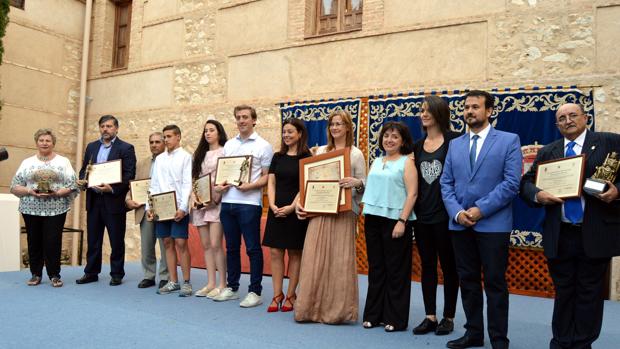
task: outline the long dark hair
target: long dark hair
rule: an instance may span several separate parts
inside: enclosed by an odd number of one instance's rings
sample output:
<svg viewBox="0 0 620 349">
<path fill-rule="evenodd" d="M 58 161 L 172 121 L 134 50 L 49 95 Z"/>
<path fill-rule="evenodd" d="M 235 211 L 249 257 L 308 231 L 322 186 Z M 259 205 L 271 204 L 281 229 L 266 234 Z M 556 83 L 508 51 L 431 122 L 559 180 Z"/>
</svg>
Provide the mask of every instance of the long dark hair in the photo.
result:
<svg viewBox="0 0 620 349">
<path fill-rule="evenodd" d="M 282 122 L 282 132 L 285 125 L 289 124 L 293 126 L 301 135 L 299 140 L 297 144 L 297 155 L 309 154 L 310 151 L 307 145 L 307 138 L 308 140 L 307 130 L 303 121 L 294 118 L 290 118 Z M 278 154 L 284 155 L 288 152 L 289 148 L 285 143 L 283 138 L 281 136 L 281 145 Z"/>
<path fill-rule="evenodd" d="M 204 129 L 208 123 L 214 125 L 218 133 L 218 144 L 223 147 L 227 140 L 227 136 L 224 128 L 221 123 L 216 120 L 211 119 L 206 121 L 205 125 L 203 127 L 203 131 L 201 135 L 199 143 L 193 155 L 192 172 L 192 178 L 197 179 L 200 175 L 202 163 L 210 146 L 206 140 L 204 134 Z"/>
<path fill-rule="evenodd" d="M 438 125 L 442 134 L 446 134 L 450 129 L 450 110 L 447 102 L 442 98 L 438 96 L 434 95 L 425 96 L 423 101 L 427 106 L 427 112 L 432 115 L 433 118 Z M 422 126 L 424 131 L 426 132 L 426 127 Z"/>
</svg>

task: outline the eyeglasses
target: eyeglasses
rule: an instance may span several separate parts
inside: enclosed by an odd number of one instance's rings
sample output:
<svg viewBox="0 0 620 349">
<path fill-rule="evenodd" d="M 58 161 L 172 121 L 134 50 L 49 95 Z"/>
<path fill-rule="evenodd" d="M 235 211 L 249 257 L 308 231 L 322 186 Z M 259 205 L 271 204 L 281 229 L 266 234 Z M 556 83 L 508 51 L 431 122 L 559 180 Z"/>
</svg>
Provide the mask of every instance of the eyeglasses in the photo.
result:
<svg viewBox="0 0 620 349">
<path fill-rule="evenodd" d="M 575 113 L 571 113 L 566 116 L 563 115 L 558 118 L 556 123 L 559 124 L 565 124 L 568 120 L 573 121 L 582 115 Z"/>
</svg>

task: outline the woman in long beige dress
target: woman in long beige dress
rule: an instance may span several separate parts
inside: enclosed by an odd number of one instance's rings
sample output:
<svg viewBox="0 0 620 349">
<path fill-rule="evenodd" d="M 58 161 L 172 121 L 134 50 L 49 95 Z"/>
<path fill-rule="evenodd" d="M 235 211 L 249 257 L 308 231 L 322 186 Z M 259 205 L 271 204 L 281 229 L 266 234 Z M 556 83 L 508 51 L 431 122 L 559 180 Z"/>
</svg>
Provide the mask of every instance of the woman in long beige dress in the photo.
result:
<svg viewBox="0 0 620 349">
<path fill-rule="evenodd" d="M 359 201 L 362 197 L 366 175 L 366 165 L 362 152 L 353 145 L 353 126 L 351 116 L 345 111 L 339 110 L 331 113 L 328 120 L 328 145 L 319 147 L 316 153 L 319 154 L 350 147 L 351 175 L 340 180 L 340 187 L 352 189 L 353 210 L 335 215 L 324 215 L 310 218 L 305 240 L 301 263 L 299 289 L 295 306 L 295 320 L 299 322 L 316 322 L 335 324 L 358 321 L 358 288 L 356 264 L 355 236 L 359 207 Z M 295 211 L 301 219 L 307 216 L 299 202 Z"/>
</svg>

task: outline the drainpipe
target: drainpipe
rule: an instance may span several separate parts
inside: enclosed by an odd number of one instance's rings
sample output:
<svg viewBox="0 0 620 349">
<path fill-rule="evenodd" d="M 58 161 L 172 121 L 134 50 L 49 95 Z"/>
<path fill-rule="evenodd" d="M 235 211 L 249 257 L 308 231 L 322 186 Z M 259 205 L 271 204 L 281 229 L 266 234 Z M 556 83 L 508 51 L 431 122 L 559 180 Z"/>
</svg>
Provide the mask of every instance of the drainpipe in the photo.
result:
<svg viewBox="0 0 620 349">
<path fill-rule="evenodd" d="M 76 169 L 80 169 L 84 147 L 85 120 L 87 77 L 89 61 L 88 63 L 90 37 L 91 21 L 93 0 L 86 0 L 86 5 L 84 22 L 83 41 L 81 66 L 79 103 L 77 144 L 75 156 L 75 161 Z M 77 196 L 74 202 L 73 219 L 73 227 L 79 229 L 80 225 L 81 211 L 82 208 L 81 201 L 82 194 Z M 72 241 L 71 263 L 74 266 L 78 265 L 78 257 L 79 237 L 75 234 Z"/>
</svg>

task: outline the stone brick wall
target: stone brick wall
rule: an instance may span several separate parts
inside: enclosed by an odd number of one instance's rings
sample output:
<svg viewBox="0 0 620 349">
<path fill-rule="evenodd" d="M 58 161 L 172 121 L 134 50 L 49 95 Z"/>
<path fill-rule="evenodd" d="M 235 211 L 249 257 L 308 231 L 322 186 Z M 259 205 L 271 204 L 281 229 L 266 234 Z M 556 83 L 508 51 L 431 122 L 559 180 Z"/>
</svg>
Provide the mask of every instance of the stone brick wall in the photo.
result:
<svg viewBox="0 0 620 349">
<path fill-rule="evenodd" d="M 616 42 L 620 34 L 620 0 L 420 0 L 365 0 L 362 30 L 332 35 L 313 36 L 309 15 L 315 5 L 315 0 L 133 0 L 129 61 L 127 69 L 111 70 L 114 8 L 110 0 L 95 1 L 92 28 L 88 95 L 94 98 L 87 111 L 87 141 L 97 138 L 96 120 L 103 113 L 116 114 L 121 122 L 120 136 L 136 145 L 139 158 L 148 155 L 147 135 L 169 123 L 176 123 L 182 128 L 184 146 L 192 151 L 201 135 L 202 124 L 210 117 L 222 121 L 230 137 L 236 134 L 232 117 L 233 105 L 244 103 L 255 105 L 259 112 L 258 132 L 277 147 L 281 135 L 277 102 L 428 90 L 573 85 L 594 90 L 598 130 L 620 132 L 620 49 Z M 62 35 L 62 68 L 56 72 L 66 82 L 61 109 L 53 110 L 32 106 L 30 110 L 58 121 L 64 139 L 63 150 L 70 154 L 74 148 L 78 89 L 79 35 Z M 127 260 L 138 259 L 139 233 L 131 224 L 133 217 L 128 215 Z M 612 296 L 620 299 L 620 262 L 615 261 Z M 4 110 L 7 114 L 16 102 L 5 96 L 6 62 L 2 69 Z M 17 116 L 0 119 L 0 123 L 16 122 Z"/>
<path fill-rule="evenodd" d="M 562 85 L 576 85 L 594 89 L 598 130 L 620 131 L 620 83 L 615 44 L 609 43 L 620 34 L 620 26 L 614 19 L 620 8 L 620 1 L 550 0 L 437 1 L 365 0 L 362 30 L 342 34 L 318 36 L 310 35 L 308 14 L 315 5 L 313 0 L 287 0 L 285 12 L 282 1 L 266 0 L 179 0 L 176 5 L 158 0 L 135 0 L 133 6 L 130 63 L 126 71 L 106 73 L 107 61 L 102 59 L 90 73 L 93 88 L 98 91 L 88 121 L 90 126 L 104 109 L 119 116 L 122 126 L 120 135 L 135 144 L 139 157 L 148 155 L 147 135 L 169 123 L 176 123 L 182 128 L 184 147 L 192 151 L 201 135 L 202 124 L 209 118 L 216 118 L 224 124 L 230 137 L 236 134 L 232 117 L 232 106 L 241 103 L 255 104 L 259 113 L 258 131 L 277 147 L 280 133 L 277 103 L 281 101 L 329 98 L 420 90 Z M 184 30 L 176 37 L 165 40 L 179 40 L 167 57 L 177 58 L 156 64 L 145 64 L 154 57 L 144 57 L 150 38 L 141 34 L 146 30 L 153 31 L 172 20 L 182 20 Z M 140 97 L 140 91 L 132 92 L 129 101 L 102 92 L 122 86 L 139 86 L 138 81 L 168 91 L 154 102 Z M 106 52 L 106 34 L 101 24 L 93 34 L 93 58 Z M 128 229 L 128 259 L 139 259 L 137 229 Z M 99 22 L 108 21 L 106 5 L 99 1 L 94 16 Z M 88 138 L 96 137 L 96 129 L 91 126 Z M 142 18 L 147 11 L 149 20 L 143 23 Z M 618 284 L 613 296 L 618 298 Z"/>
</svg>

